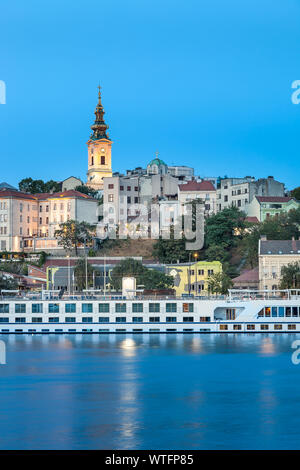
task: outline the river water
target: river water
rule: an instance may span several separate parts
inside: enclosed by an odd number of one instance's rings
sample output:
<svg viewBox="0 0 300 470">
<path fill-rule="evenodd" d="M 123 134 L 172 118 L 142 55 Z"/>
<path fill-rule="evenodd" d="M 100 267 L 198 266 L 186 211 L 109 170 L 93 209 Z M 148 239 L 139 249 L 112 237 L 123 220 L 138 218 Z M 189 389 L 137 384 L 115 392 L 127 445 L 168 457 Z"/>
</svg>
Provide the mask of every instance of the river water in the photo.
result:
<svg viewBox="0 0 300 470">
<path fill-rule="evenodd" d="M 292 363 L 292 342 L 300 338 L 299 334 L 256 334 L 145 335 L 16 335 L 0 336 L 6 344 L 6 365 L 0 365 L 0 449 L 300 449 L 300 366 Z"/>
</svg>

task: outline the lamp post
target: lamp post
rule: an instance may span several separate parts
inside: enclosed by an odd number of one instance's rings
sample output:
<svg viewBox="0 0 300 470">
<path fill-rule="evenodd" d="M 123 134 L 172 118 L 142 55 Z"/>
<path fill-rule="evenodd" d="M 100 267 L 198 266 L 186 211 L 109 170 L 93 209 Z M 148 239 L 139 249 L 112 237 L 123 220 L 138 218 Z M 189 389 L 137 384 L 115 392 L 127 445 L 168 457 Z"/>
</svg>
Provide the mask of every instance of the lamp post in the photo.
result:
<svg viewBox="0 0 300 470">
<path fill-rule="evenodd" d="M 196 272 L 195 279 L 196 295 L 198 295 L 198 291 L 197 278 L 197 263 L 198 253 L 197 252 L 193 254 L 195 255 L 193 255 L 195 259 L 195 274 Z"/>
<path fill-rule="evenodd" d="M 68 290 L 69 296 L 71 292 L 70 283 L 70 255 L 67 255 L 68 263 Z"/>
</svg>

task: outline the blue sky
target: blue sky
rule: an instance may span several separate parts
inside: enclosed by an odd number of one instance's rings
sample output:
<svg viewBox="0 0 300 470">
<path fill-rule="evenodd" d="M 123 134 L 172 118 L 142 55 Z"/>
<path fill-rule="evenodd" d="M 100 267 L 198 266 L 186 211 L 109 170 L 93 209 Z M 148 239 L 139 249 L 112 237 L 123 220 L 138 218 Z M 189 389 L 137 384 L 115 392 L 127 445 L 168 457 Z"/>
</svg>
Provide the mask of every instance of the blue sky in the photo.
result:
<svg viewBox="0 0 300 470">
<path fill-rule="evenodd" d="M 0 180 L 15 184 L 24 177 L 61 180 L 72 174 L 85 179 L 87 167 L 87 143 L 97 98 L 97 84 L 101 82 L 106 118 L 113 141 L 113 171 L 147 165 L 158 149 L 161 158 L 169 164 L 183 164 L 193 166 L 199 175 L 264 176 L 272 175 L 291 188 L 300 185 L 299 168 L 300 106 L 291 103 L 292 82 L 300 78 L 300 0 L 188 0 L 184 2 L 175 0 L 63 0 L 12 0 L 1 4 L 0 14 L 0 79 L 5 81 L 7 89 L 7 105 L 0 105 Z"/>
</svg>

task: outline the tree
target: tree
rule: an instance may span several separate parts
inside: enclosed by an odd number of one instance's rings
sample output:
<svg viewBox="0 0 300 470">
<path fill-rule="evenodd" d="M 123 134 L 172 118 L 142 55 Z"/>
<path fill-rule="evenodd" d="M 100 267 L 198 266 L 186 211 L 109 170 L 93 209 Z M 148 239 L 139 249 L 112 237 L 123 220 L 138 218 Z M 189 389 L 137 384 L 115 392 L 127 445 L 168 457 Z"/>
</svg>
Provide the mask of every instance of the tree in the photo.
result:
<svg viewBox="0 0 300 470">
<path fill-rule="evenodd" d="M 287 265 L 282 267 L 281 270 L 281 274 L 280 289 L 300 289 L 300 265 L 299 261 L 294 263 L 290 263 Z"/>
<path fill-rule="evenodd" d="M 58 240 L 58 244 L 64 247 L 65 250 L 70 252 L 74 248 L 77 256 L 78 250 L 78 245 L 83 244 L 88 245 L 93 239 L 95 232 L 95 228 L 91 225 L 86 222 L 79 222 L 74 220 L 70 220 L 61 224 L 60 225 L 60 229 L 55 231 L 55 236 Z"/>
<path fill-rule="evenodd" d="M 80 185 L 75 187 L 75 190 L 82 193 L 94 198 L 96 198 L 97 194 L 98 194 L 97 190 L 94 189 L 86 185 Z"/>
<path fill-rule="evenodd" d="M 208 279 L 208 289 L 210 293 L 215 294 L 220 294 L 224 295 L 228 293 L 228 291 L 233 285 L 233 283 L 229 276 L 223 272 L 219 272 L 214 274 Z"/>
<path fill-rule="evenodd" d="M 135 277 L 137 285 L 143 285 L 147 289 L 165 288 L 173 286 L 173 280 L 172 276 L 165 275 L 164 273 L 154 270 L 146 268 L 140 261 L 135 260 L 131 258 L 126 258 L 128 259 L 123 260 L 116 266 L 115 266 L 110 275 L 111 283 L 114 289 L 120 290 L 122 286 L 122 277 Z"/>
<path fill-rule="evenodd" d="M 298 200 L 300 200 L 300 186 L 298 187 L 297 187 L 291 191 L 291 196 Z"/>
<path fill-rule="evenodd" d="M 74 274 L 76 285 L 79 291 L 84 291 L 82 290 L 86 288 L 86 272 L 87 274 L 88 287 L 92 286 L 93 284 L 93 274 L 94 270 L 90 264 L 86 263 L 86 259 L 84 258 L 80 258 L 77 262 L 74 269 Z"/>
<path fill-rule="evenodd" d="M 27 178 L 23 179 L 19 182 L 19 190 L 23 192 L 35 194 L 36 193 L 40 193 L 59 192 L 61 189 L 61 184 L 53 180 L 49 180 L 48 182 L 44 182 L 43 180 L 34 180 L 30 177 Z"/>
<path fill-rule="evenodd" d="M 205 252 L 205 259 L 208 261 L 220 261 L 221 263 L 228 262 L 230 258 L 230 254 L 227 250 L 228 247 L 226 243 L 225 244 L 224 242 L 219 245 L 212 245 L 207 248 Z"/>
<path fill-rule="evenodd" d="M 0 274 L 0 290 L 14 290 L 18 288 L 18 284 L 16 280 L 12 278 L 6 276 L 1 273 Z"/>
<path fill-rule="evenodd" d="M 226 208 L 216 214 L 212 215 L 206 219 L 205 230 L 205 246 L 209 247 L 212 245 L 222 245 L 230 248 L 235 244 L 237 237 L 242 238 L 245 228 L 245 214 L 235 207 L 229 207 L 231 208 Z"/>
</svg>

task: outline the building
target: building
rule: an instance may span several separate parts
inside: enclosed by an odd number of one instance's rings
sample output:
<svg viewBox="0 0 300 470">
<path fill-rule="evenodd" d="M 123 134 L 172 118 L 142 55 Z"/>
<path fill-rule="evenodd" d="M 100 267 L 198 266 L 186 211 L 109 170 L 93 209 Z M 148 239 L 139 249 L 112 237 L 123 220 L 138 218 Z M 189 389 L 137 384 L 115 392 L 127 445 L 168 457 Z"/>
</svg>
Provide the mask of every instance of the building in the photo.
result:
<svg viewBox="0 0 300 470">
<path fill-rule="evenodd" d="M 244 271 L 242 274 L 233 279 L 232 280 L 234 289 L 246 289 L 255 290 L 259 289 L 259 267 L 252 268 L 254 269 Z"/>
<path fill-rule="evenodd" d="M 217 208 L 216 200 L 217 194 L 216 189 L 210 181 L 205 181 L 197 182 L 196 180 L 192 180 L 184 184 L 178 185 L 178 200 L 181 207 L 183 207 L 186 203 L 196 199 L 202 200 L 204 204 L 205 214 L 210 215 L 215 213 Z"/>
<path fill-rule="evenodd" d="M 265 237 L 261 237 L 259 241 L 259 275 L 260 289 L 274 290 L 279 288 L 281 276 L 281 268 L 291 263 L 300 262 L 300 240 L 269 240 Z"/>
<path fill-rule="evenodd" d="M 12 251 L 16 252 L 25 251 L 37 251 L 58 249 L 62 250 L 62 247 L 58 246 L 57 240 L 54 235 L 60 224 L 69 220 L 85 221 L 92 224 L 97 224 L 98 201 L 82 193 L 75 191 L 68 191 L 56 193 L 29 194 L 11 190 L 4 190 L 0 192 L 0 251 Z"/>
<path fill-rule="evenodd" d="M 218 261 L 209 262 L 205 261 L 199 261 L 195 263 L 187 263 L 166 265 L 166 274 L 173 276 L 174 280 L 174 287 L 177 296 L 181 296 L 182 294 L 207 295 L 208 293 L 208 281 L 211 275 L 222 272 L 222 264 Z"/>
<path fill-rule="evenodd" d="M 300 202 L 294 198 L 290 197 L 283 197 L 261 196 L 255 196 L 252 201 L 248 206 L 247 211 L 247 215 L 251 217 L 255 217 L 261 222 L 267 219 L 267 218 L 277 216 L 282 213 L 286 213 L 293 209 L 296 209 L 300 207 Z"/>
<path fill-rule="evenodd" d="M 167 174 L 168 170 L 168 167 L 166 163 L 162 160 L 158 158 L 158 152 L 156 152 L 156 158 L 152 159 L 147 166 L 147 174 L 150 175 L 163 175 Z"/>
<path fill-rule="evenodd" d="M 75 190 L 77 186 L 79 186 L 83 185 L 83 183 L 80 179 L 73 176 L 70 176 L 61 182 L 61 190 L 62 192 L 70 190 Z"/>
<path fill-rule="evenodd" d="M 113 176 L 104 178 L 103 182 L 104 186 L 103 194 L 104 212 L 104 216 L 103 223 L 106 224 L 113 225 L 117 224 L 122 220 L 127 221 L 128 217 L 137 215 L 138 209 L 130 206 L 132 206 L 139 203 L 139 177 L 135 176 Z"/>
<path fill-rule="evenodd" d="M 170 175 L 175 177 L 179 179 L 180 180 L 189 180 L 193 179 L 194 175 L 194 168 L 182 165 L 183 166 L 168 166 L 168 170 L 167 170 Z"/>
<path fill-rule="evenodd" d="M 249 215 L 248 211 L 249 205 L 255 196 L 269 196 L 284 197 L 284 184 L 277 181 L 271 176 L 267 178 L 262 178 L 257 180 L 253 177 L 247 176 L 244 178 L 224 178 L 220 180 L 218 189 L 217 190 L 217 196 L 218 212 L 229 207 L 234 206 L 245 212 Z"/>
<path fill-rule="evenodd" d="M 87 182 L 87 186 L 91 187 L 96 190 L 103 190 L 103 178 L 112 177 L 111 154 L 112 142 L 107 132 L 108 126 L 104 120 L 104 116 L 105 112 L 101 102 L 100 86 L 99 85 L 98 102 L 95 112 L 95 123 L 91 126 L 92 132 L 91 136 L 87 143 L 88 147 L 88 163 Z"/>
</svg>

